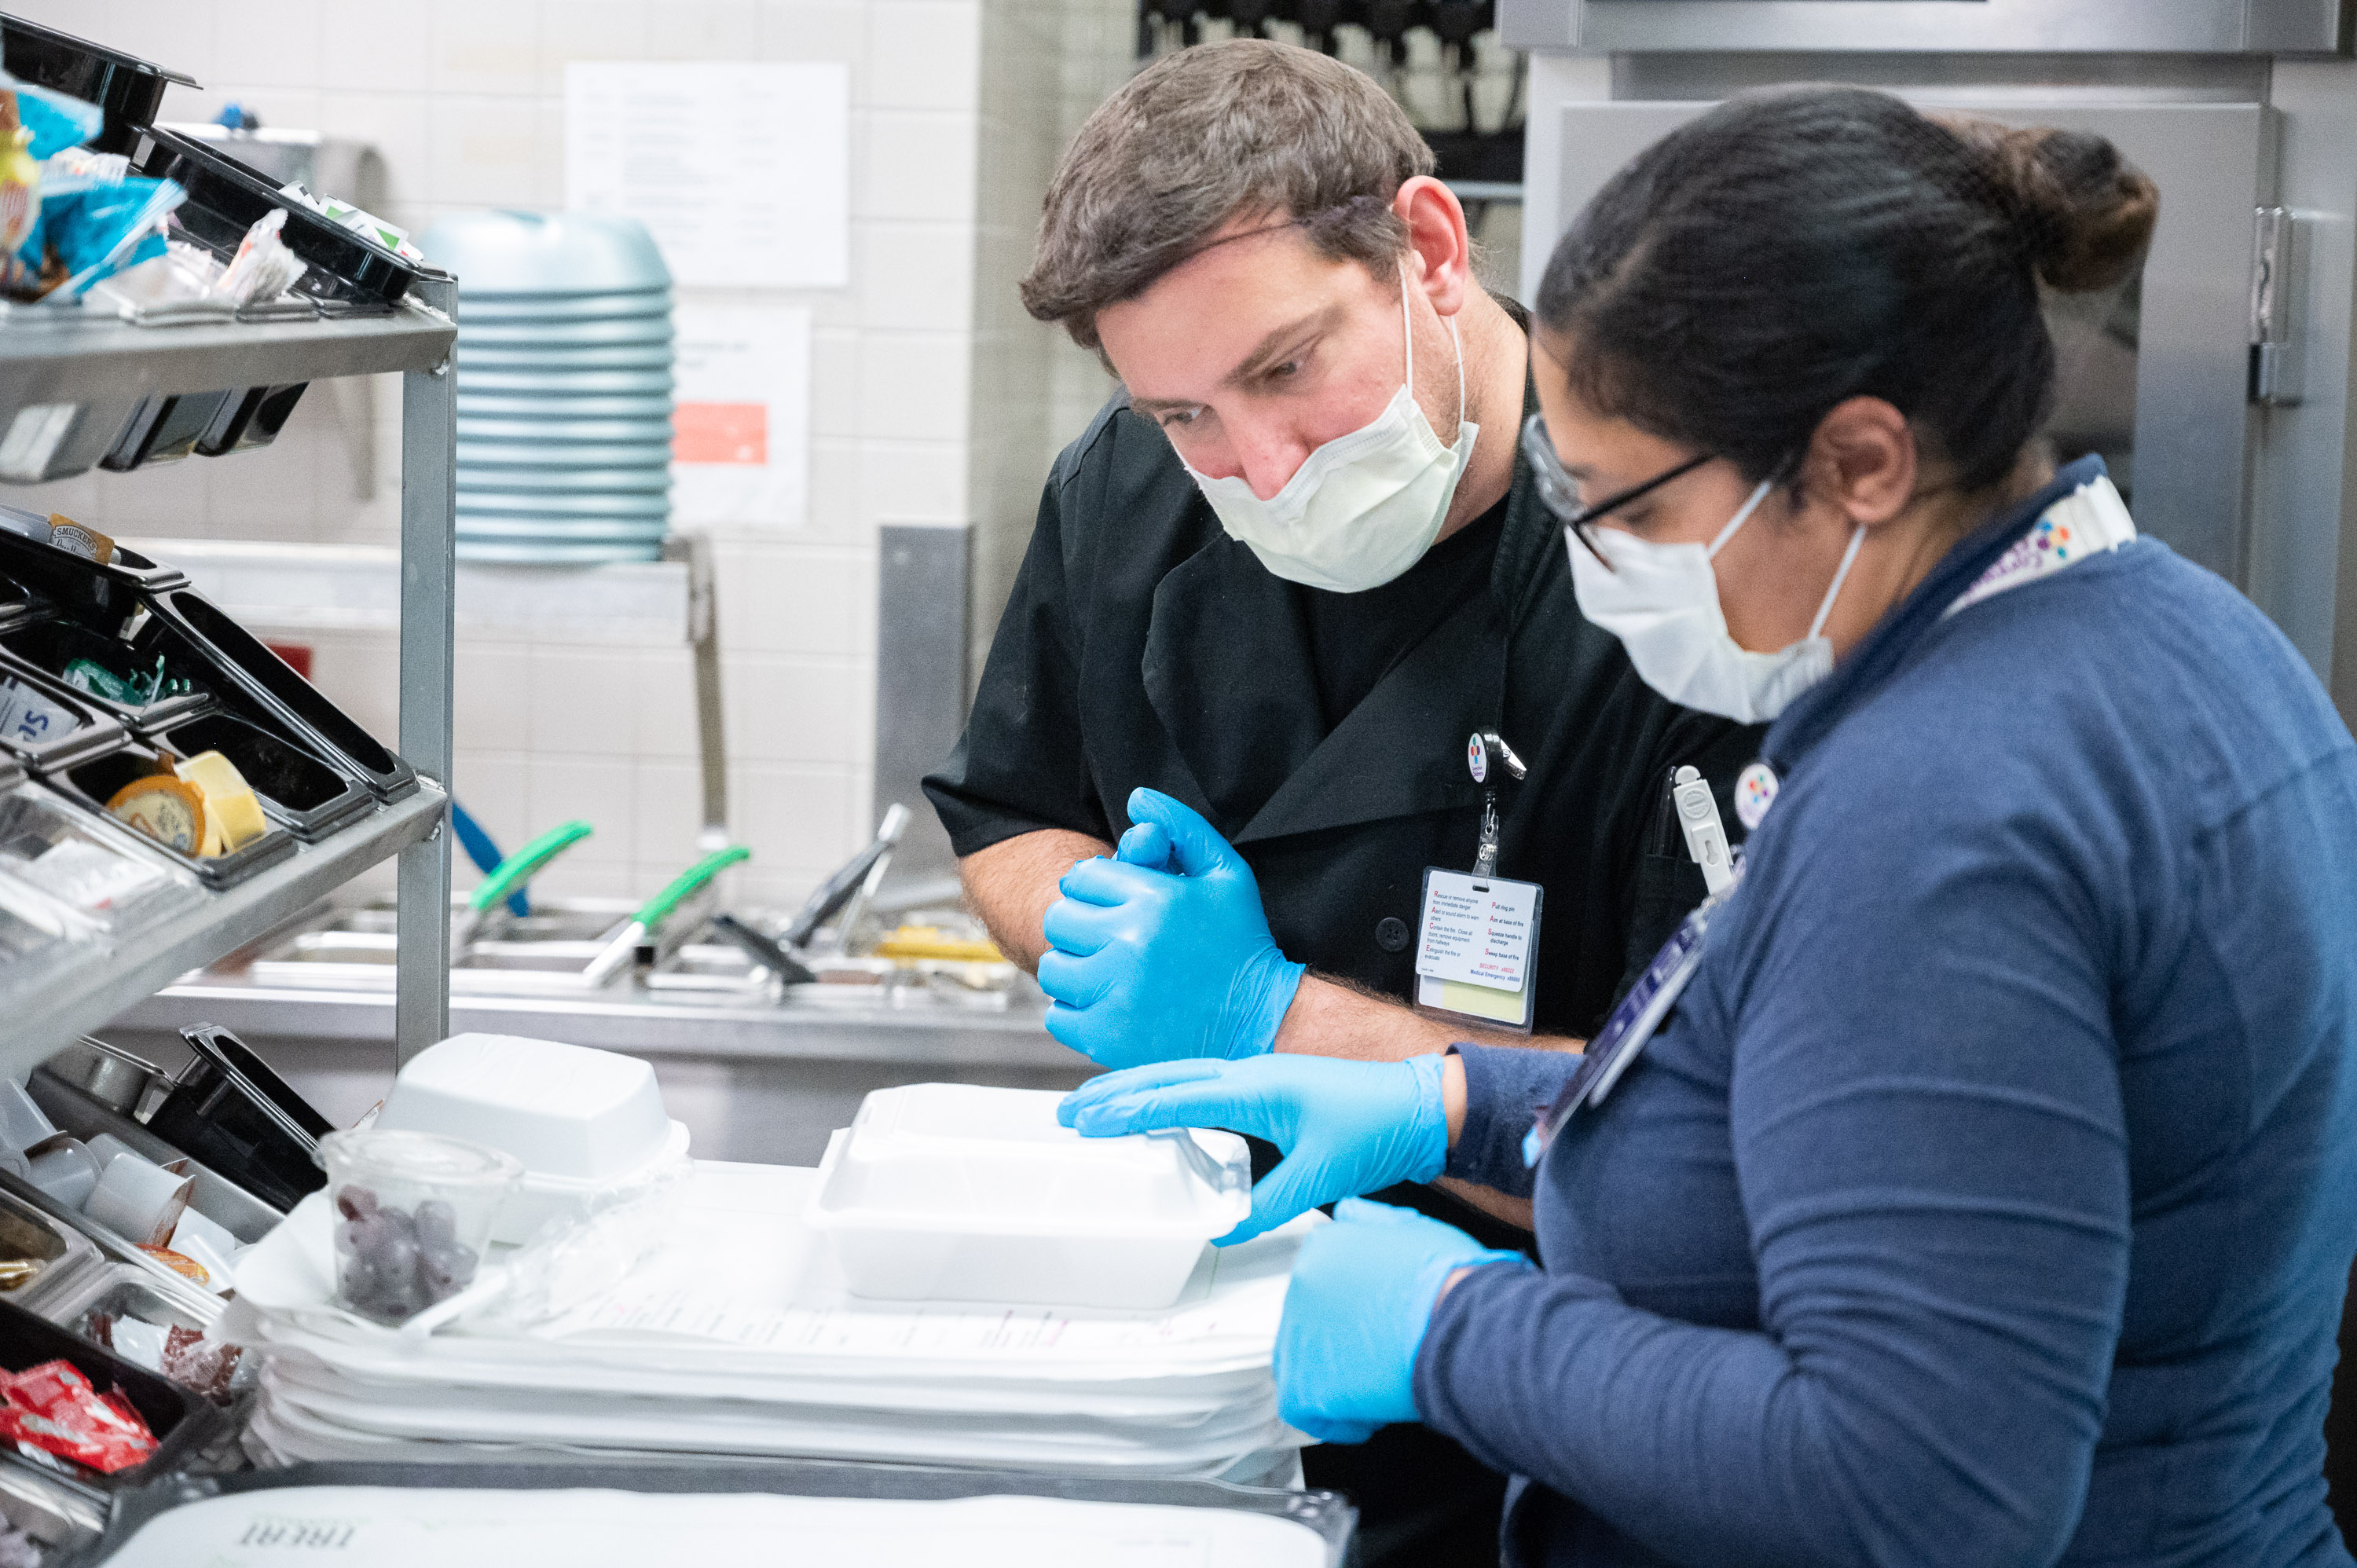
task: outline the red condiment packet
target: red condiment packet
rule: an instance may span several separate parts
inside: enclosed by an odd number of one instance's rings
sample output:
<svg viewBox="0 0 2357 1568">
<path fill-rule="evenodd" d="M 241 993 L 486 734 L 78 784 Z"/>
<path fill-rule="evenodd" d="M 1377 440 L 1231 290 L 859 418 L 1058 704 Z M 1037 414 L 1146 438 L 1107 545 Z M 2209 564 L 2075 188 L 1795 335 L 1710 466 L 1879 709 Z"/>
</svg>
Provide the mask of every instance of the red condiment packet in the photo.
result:
<svg viewBox="0 0 2357 1568">
<path fill-rule="evenodd" d="M 5 1404 L 0 1404 L 0 1435 L 109 1474 L 138 1465 L 155 1452 L 158 1443 L 139 1415 L 117 1392 L 99 1393 L 78 1369 L 59 1359 L 0 1380 Z"/>
</svg>

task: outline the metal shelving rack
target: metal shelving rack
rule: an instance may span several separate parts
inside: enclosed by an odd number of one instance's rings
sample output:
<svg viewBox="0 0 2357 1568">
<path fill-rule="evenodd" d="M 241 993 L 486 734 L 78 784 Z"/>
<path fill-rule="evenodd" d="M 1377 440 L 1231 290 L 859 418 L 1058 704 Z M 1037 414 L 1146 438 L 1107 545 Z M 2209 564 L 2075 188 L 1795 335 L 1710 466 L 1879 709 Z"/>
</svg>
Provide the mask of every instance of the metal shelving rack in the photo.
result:
<svg viewBox="0 0 2357 1568">
<path fill-rule="evenodd" d="M 25 409 L 398 371 L 404 373 L 399 750 L 421 774 L 420 789 L 231 889 L 210 895 L 202 907 L 135 937 L 135 950 L 105 953 L 50 987 L 38 1012 L 0 1022 L 0 1076 L 15 1077 L 191 969 L 210 962 L 277 925 L 369 867 L 397 855 L 400 951 L 394 1023 L 397 1062 L 447 1034 L 450 865 L 445 822 L 452 739 L 455 553 L 455 279 L 430 273 L 388 314 L 301 320 L 145 325 L 65 309 L 17 309 L 0 316 L 0 429 Z"/>
</svg>

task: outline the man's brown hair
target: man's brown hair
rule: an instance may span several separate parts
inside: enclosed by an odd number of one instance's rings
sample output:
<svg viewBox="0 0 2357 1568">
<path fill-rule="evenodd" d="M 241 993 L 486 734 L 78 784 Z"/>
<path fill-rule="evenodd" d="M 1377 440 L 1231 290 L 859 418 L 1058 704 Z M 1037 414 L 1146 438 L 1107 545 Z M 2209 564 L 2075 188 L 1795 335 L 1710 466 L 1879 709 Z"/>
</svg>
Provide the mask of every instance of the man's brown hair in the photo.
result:
<svg viewBox="0 0 2357 1568">
<path fill-rule="evenodd" d="M 1256 38 L 1184 48 L 1145 70 L 1091 115 L 1067 151 L 1048 190 L 1034 264 L 1019 286 L 1024 306 L 1038 319 L 1060 324 L 1082 348 L 1099 349 L 1094 317 L 1103 306 L 1136 296 L 1239 219 L 1298 224 L 1322 254 L 1361 262 L 1387 281 L 1409 234 L 1390 206 L 1403 182 L 1436 168 L 1435 156 L 1398 105 L 1367 75 L 1315 51 Z"/>
</svg>

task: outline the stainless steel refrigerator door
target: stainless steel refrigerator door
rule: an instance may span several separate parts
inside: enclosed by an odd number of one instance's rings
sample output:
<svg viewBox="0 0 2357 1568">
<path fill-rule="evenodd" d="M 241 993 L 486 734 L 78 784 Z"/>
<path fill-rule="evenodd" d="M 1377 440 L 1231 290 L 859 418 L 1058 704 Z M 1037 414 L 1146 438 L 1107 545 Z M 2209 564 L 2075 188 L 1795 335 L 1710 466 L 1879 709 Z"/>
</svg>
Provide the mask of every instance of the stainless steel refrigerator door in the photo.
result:
<svg viewBox="0 0 2357 1568">
<path fill-rule="evenodd" d="M 2248 383 L 2253 209 L 2275 199 L 2274 113 L 2261 104 L 2234 102 L 2091 105 L 2009 97 L 2002 102 L 1975 102 L 1968 91 L 1906 95 L 1928 107 L 1965 109 L 2014 124 L 2082 128 L 2108 137 L 2160 187 L 2161 214 L 2143 274 L 2134 393 L 2134 509 L 2140 529 L 2238 584 L 2245 578 L 2245 474 L 2252 426 Z M 1556 236 L 1610 176 L 1652 142 L 1710 106 L 1702 102 L 1598 102 L 1555 104 L 1555 124 L 1542 131 L 1535 104 L 1526 193 L 1523 287 L 1531 299 Z"/>
</svg>

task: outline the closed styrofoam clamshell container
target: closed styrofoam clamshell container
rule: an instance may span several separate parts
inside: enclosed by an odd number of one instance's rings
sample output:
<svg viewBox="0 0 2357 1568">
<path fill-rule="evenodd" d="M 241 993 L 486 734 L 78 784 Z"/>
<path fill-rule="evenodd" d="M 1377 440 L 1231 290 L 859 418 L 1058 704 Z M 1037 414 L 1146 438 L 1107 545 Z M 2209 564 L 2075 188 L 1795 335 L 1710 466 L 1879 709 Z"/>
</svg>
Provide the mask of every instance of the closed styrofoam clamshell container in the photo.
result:
<svg viewBox="0 0 2357 1568">
<path fill-rule="evenodd" d="M 1175 1302 L 1207 1242 L 1232 1230 L 1250 1212 L 1250 1161 L 1243 1139 L 1226 1133 L 1180 1130 L 1114 1138 L 1086 1138 L 1055 1121 L 1059 1092 L 923 1083 L 871 1092 L 851 1126 L 832 1138 L 804 1217 L 806 1224 L 827 1236 L 851 1291 L 876 1299 L 1036 1303 L 1082 1307 L 1157 1309 Z"/>
<path fill-rule="evenodd" d="M 668 1118 L 651 1067 L 643 1059 L 587 1047 L 518 1036 L 472 1033 L 452 1036 L 421 1053 L 402 1069 L 373 1126 L 441 1133 L 502 1150 L 524 1164 L 526 1175 L 494 1225 L 493 1240 L 522 1242 L 549 1219 L 588 1213 L 602 1196 L 636 1184 L 659 1167 L 686 1159 L 690 1137 L 685 1126 Z"/>
</svg>

